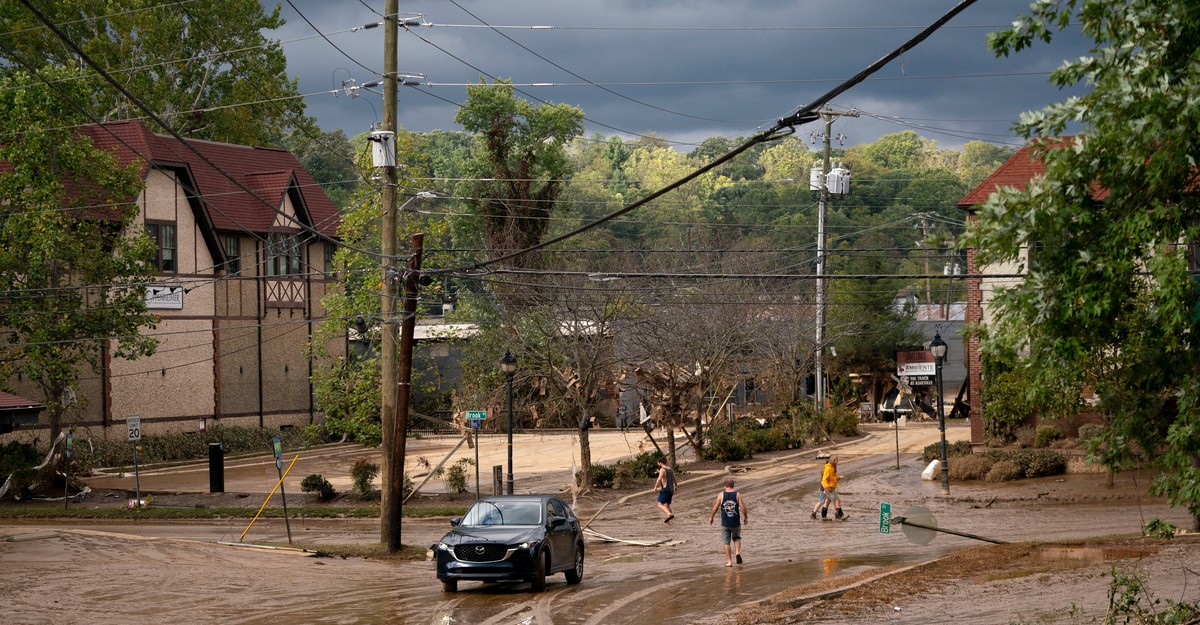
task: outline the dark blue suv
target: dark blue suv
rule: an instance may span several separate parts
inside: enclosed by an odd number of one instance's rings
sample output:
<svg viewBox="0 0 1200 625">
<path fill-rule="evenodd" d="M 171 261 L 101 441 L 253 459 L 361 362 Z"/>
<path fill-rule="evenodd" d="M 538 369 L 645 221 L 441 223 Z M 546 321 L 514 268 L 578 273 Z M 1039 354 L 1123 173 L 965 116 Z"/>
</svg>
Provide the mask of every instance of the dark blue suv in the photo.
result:
<svg viewBox="0 0 1200 625">
<path fill-rule="evenodd" d="M 437 576 L 446 592 L 456 592 L 458 580 L 499 581 L 529 581 L 534 591 L 544 591 L 547 575 L 564 572 L 568 584 L 578 584 L 582 581 L 584 564 L 584 543 L 581 524 L 569 506 L 557 497 L 533 495 L 510 495 L 485 498 L 477 501 L 464 517 L 451 519 L 454 529 L 445 535 L 434 547 L 437 559 Z"/>
</svg>

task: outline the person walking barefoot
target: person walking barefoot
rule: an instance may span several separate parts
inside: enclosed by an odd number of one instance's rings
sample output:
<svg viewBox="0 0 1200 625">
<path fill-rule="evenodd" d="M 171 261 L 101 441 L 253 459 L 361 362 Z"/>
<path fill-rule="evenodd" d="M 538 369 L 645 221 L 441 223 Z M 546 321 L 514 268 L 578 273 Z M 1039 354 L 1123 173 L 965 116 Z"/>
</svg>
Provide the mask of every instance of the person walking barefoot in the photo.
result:
<svg viewBox="0 0 1200 625">
<path fill-rule="evenodd" d="M 657 499 L 657 505 L 666 515 L 664 522 L 669 525 L 675 516 L 671 509 L 671 505 L 676 486 L 675 472 L 670 467 L 667 460 L 661 457 L 658 461 L 659 469 L 654 488 L 659 493 Z"/>
<path fill-rule="evenodd" d="M 738 565 L 743 563 L 741 552 L 742 539 L 740 534 L 741 526 L 748 524 L 748 510 L 741 495 L 734 489 L 735 483 L 734 478 L 730 477 L 725 480 L 724 490 L 717 495 L 710 516 L 710 525 L 712 525 L 718 512 L 721 513 L 722 540 L 727 561 L 726 567 L 732 567 L 735 560 Z"/>
</svg>

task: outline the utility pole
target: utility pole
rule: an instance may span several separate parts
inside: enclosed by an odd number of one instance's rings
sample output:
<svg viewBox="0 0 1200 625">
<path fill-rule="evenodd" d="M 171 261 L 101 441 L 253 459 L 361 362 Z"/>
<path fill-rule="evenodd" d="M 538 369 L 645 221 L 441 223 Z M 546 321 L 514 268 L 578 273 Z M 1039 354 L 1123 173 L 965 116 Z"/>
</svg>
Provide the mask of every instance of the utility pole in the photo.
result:
<svg viewBox="0 0 1200 625">
<path fill-rule="evenodd" d="M 817 314 L 815 336 L 816 355 L 815 360 L 816 410 L 819 415 L 823 412 L 825 401 L 824 359 L 825 335 L 824 331 L 825 321 L 825 285 L 824 276 L 826 256 L 825 238 L 825 221 L 829 195 L 828 176 L 831 170 L 831 132 L 834 119 L 841 117 L 859 117 L 859 112 L 855 110 L 838 112 L 827 109 L 818 112 L 825 124 L 823 136 L 823 163 L 820 184 L 820 198 L 818 208 L 818 229 L 816 271 L 816 298 Z"/>
<path fill-rule="evenodd" d="M 397 361 L 395 295 L 397 224 L 397 171 L 393 160 L 392 165 L 383 168 L 381 240 L 382 272 L 381 301 L 382 330 L 381 345 L 381 418 L 383 447 L 381 501 L 381 541 L 390 553 L 401 549 L 401 529 L 403 457 L 403 436 L 397 442 Z M 397 51 L 398 35 L 398 0 L 386 0 L 384 22 L 384 103 L 383 130 L 395 132 L 397 127 L 398 67 Z M 399 481 L 394 480 L 397 475 L 401 476 Z"/>
<path fill-rule="evenodd" d="M 930 272 L 929 260 L 930 250 L 928 246 L 928 213 L 919 214 L 922 232 L 922 240 L 921 244 L 924 251 L 924 263 L 926 295 L 926 303 L 925 307 L 927 316 L 931 313 L 933 303 L 932 296 Z"/>
</svg>

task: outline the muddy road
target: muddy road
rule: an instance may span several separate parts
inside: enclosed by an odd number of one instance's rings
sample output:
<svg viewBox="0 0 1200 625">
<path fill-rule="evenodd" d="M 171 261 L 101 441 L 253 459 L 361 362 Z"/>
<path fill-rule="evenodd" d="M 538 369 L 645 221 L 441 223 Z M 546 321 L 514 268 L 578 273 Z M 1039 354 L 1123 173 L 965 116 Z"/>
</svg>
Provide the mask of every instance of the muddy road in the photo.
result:
<svg viewBox="0 0 1200 625">
<path fill-rule="evenodd" d="M 821 466 L 812 451 L 731 466 L 751 513 L 744 532 L 744 565 L 725 568 L 718 530 L 708 523 L 709 511 L 725 473 L 683 475 L 676 497 L 674 524 L 664 526 L 649 494 L 611 502 L 590 527 L 603 534 L 630 541 L 671 541 L 656 547 L 589 540 L 584 583 L 568 587 L 560 574 L 550 578 L 546 593 L 531 593 L 527 584 L 461 583 L 459 593 L 442 594 L 431 562 L 387 563 L 353 559 L 307 557 L 283 550 L 255 550 L 220 544 L 237 541 L 246 520 L 160 524 L 36 524 L 0 526 L 0 600 L 0 621 L 8 625 L 50 623 L 324 623 L 348 625 L 381 623 L 577 625 L 714 622 L 731 609 L 807 583 L 903 563 L 923 562 L 981 543 L 945 533 L 926 546 L 912 544 L 895 527 L 890 535 L 879 534 L 878 504 L 886 500 L 898 515 L 917 505 L 929 509 L 941 526 L 1005 541 L 1038 540 L 1135 533 L 1150 516 L 1186 525 L 1187 515 L 1136 493 L 1146 488 L 1135 476 L 1119 476 L 1116 489 L 1105 489 L 1102 474 L 1081 474 L 1002 485 L 952 484 L 950 498 L 940 496 L 940 483 L 921 481 L 919 451 L 938 436 L 934 428 L 911 427 L 900 430 L 900 467 L 898 471 L 893 430 L 872 430 L 864 439 L 829 450 L 841 457 L 843 504 L 851 519 L 843 522 L 809 520 Z M 377 542 L 377 520 L 293 520 L 291 530 L 299 543 Z M 450 527 L 445 519 L 405 521 L 404 543 L 430 546 Z M 287 542 L 282 520 L 256 526 L 247 541 Z M 597 495 L 577 501 L 579 516 L 586 520 L 609 500 Z M 965 435 L 965 429 L 955 429 L 951 440 Z"/>
</svg>

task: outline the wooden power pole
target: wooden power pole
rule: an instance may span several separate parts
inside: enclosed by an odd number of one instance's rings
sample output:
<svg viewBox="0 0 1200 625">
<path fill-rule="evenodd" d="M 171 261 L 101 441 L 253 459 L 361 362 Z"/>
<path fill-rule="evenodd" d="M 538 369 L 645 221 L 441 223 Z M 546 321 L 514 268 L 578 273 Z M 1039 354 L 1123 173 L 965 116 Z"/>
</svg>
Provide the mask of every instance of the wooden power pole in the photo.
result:
<svg viewBox="0 0 1200 625">
<path fill-rule="evenodd" d="M 824 365 L 826 299 L 826 292 L 824 276 L 826 267 L 826 246 L 825 223 L 829 195 L 828 177 L 831 170 L 831 135 L 833 120 L 839 117 L 859 117 L 859 112 L 855 110 L 841 112 L 825 109 L 818 112 L 824 122 L 823 147 L 823 161 L 818 212 L 818 232 L 816 266 L 816 286 L 815 371 L 814 379 L 816 387 L 815 392 L 816 410 L 819 415 L 824 411 L 826 386 L 825 382 Z"/>
<path fill-rule="evenodd" d="M 395 288 L 397 271 L 396 262 L 397 226 L 397 196 L 398 176 L 394 164 L 383 169 L 381 238 L 382 272 L 381 299 L 382 334 L 381 342 L 381 417 L 383 452 L 381 498 L 381 541 L 390 553 L 401 549 L 402 476 L 398 484 L 392 477 L 403 473 L 403 448 L 397 449 L 397 364 Z M 398 67 L 397 51 L 398 35 L 398 0 L 386 0 L 384 23 L 384 103 L 383 130 L 395 132 L 397 127 Z"/>
</svg>

